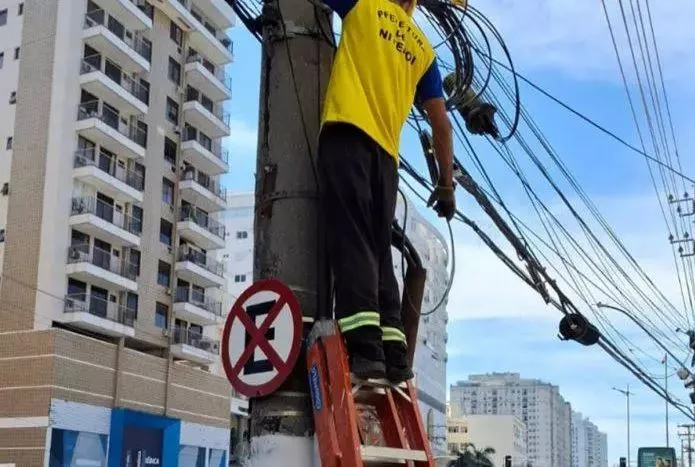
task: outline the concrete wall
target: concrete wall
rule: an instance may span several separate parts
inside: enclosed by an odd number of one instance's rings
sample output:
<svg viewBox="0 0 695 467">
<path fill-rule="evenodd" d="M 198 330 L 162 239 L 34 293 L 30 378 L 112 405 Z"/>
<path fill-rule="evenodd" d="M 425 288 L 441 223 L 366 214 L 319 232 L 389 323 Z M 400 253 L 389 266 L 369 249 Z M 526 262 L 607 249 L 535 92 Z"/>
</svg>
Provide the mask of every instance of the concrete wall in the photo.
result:
<svg viewBox="0 0 695 467">
<path fill-rule="evenodd" d="M 47 423 L 42 422 L 44 418 L 59 427 L 70 426 L 74 429 L 82 422 L 86 431 L 103 432 L 106 428 L 106 410 L 118 407 L 177 418 L 194 424 L 188 432 L 192 438 L 203 436 L 207 432 L 198 425 L 219 429 L 208 445 L 219 448 L 223 433 L 228 435 L 229 419 L 229 386 L 225 380 L 208 372 L 180 365 L 173 365 L 171 385 L 166 383 L 166 360 L 125 348 L 120 353 L 116 345 L 59 329 L 43 331 L 26 331 L 0 334 L 0 415 L 0 442 L 0 447 L 4 447 L 2 459 L 22 465 L 43 465 L 36 459 L 43 459 Z M 77 411 L 63 410 L 56 416 L 56 399 L 60 407 L 78 407 Z M 96 424 L 102 427 L 95 431 Z"/>
</svg>

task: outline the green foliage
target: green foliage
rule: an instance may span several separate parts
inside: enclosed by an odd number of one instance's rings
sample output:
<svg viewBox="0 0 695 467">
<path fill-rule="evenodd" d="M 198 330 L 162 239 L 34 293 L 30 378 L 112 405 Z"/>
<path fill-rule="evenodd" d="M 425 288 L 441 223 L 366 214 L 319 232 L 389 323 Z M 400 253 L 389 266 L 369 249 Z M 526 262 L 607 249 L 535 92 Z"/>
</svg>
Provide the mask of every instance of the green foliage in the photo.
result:
<svg viewBox="0 0 695 467">
<path fill-rule="evenodd" d="M 464 445 L 464 450 L 457 453 L 458 459 L 450 462 L 448 467 L 495 467 L 490 457 L 496 452 L 492 447 L 487 447 L 481 450 L 477 449 L 473 443 L 468 443 Z"/>
</svg>

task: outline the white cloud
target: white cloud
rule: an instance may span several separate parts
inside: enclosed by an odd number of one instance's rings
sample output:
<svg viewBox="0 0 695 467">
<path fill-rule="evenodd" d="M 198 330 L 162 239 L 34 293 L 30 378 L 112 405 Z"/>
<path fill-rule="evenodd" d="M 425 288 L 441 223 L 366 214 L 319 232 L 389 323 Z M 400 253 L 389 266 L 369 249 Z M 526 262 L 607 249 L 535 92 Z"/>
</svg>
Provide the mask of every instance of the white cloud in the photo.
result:
<svg viewBox="0 0 695 467">
<path fill-rule="evenodd" d="M 524 69 L 556 70 L 576 77 L 598 79 L 619 80 L 618 68 L 602 6 L 600 1 L 580 2 L 572 0 L 530 0 L 522 2 L 514 0 L 486 0 L 472 3 L 489 17 L 501 32 L 515 59 Z M 690 59 L 691 53 L 690 45 L 695 41 L 695 30 L 692 26 L 692 19 L 695 15 L 695 3 L 685 0 L 660 0 L 650 2 L 655 31 L 665 75 L 669 78 L 692 74 L 695 69 L 695 62 Z M 623 58 L 631 61 L 619 8 L 615 1 L 605 0 Z M 650 34 L 645 6 L 641 1 L 647 34 Z M 628 23 L 633 27 L 629 6 L 625 4 Z M 638 43 L 633 35 L 633 43 Z"/>
<path fill-rule="evenodd" d="M 226 139 L 227 146 L 232 153 L 241 154 L 245 156 L 255 156 L 258 136 L 257 129 L 255 126 L 251 126 L 247 121 L 235 119 L 230 122 L 230 136 Z"/>
</svg>

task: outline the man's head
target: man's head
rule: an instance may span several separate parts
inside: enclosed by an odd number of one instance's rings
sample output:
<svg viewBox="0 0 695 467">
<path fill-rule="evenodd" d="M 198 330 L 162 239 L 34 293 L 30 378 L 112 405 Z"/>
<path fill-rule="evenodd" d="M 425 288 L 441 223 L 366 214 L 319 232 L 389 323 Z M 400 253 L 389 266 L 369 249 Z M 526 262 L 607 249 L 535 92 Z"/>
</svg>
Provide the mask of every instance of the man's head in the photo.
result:
<svg viewBox="0 0 695 467">
<path fill-rule="evenodd" d="M 408 15 L 412 16 L 413 13 L 415 9 L 417 2 L 417 0 L 390 0 L 391 2 L 396 4 L 400 6 Z"/>
</svg>

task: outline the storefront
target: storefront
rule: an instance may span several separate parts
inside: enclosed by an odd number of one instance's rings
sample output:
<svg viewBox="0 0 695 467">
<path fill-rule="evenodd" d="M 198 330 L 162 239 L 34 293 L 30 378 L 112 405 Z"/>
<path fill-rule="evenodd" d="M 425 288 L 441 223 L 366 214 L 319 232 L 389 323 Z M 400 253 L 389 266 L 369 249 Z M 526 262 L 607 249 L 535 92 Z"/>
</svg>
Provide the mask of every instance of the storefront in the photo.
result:
<svg viewBox="0 0 695 467">
<path fill-rule="evenodd" d="M 185 422 L 177 419 L 124 409 L 111 409 L 64 401 L 54 400 L 51 408 L 50 445 L 49 467 L 74 467 L 79 466 L 108 467 L 148 467 L 152 466 L 205 467 L 227 467 L 229 430 L 216 427 Z"/>
</svg>

